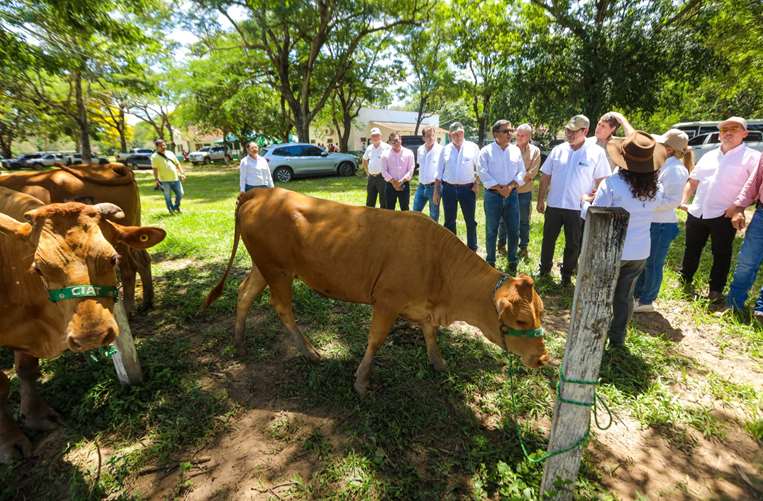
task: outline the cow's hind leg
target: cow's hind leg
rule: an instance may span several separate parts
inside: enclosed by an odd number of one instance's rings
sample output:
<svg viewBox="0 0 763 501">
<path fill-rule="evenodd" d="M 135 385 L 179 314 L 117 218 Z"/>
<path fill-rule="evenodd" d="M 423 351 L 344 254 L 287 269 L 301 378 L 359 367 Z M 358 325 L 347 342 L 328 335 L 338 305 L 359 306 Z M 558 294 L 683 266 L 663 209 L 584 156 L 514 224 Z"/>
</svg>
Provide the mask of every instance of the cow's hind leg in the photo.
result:
<svg viewBox="0 0 763 501">
<path fill-rule="evenodd" d="M 428 359 L 433 368 L 438 371 L 444 371 L 447 367 L 437 343 L 436 337 L 437 333 L 437 326 L 425 323 L 421 325 L 425 339 Z"/>
<path fill-rule="evenodd" d="M 38 359 L 29 355 L 23 354 L 17 351 L 15 355 L 15 364 L 16 372 L 20 380 L 21 406 L 21 415 L 24 425 L 32 430 L 45 431 L 54 429 L 60 425 L 60 416 L 42 399 L 37 388 L 37 380 L 40 376 L 39 363 Z"/>
<path fill-rule="evenodd" d="M 124 254 L 122 254 L 122 259 L 119 267 L 123 293 L 123 303 L 125 310 L 128 315 L 132 315 L 135 310 L 136 267 L 132 256 Z M 129 254 L 129 249 L 122 251 Z"/>
<path fill-rule="evenodd" d="M 29 456 L 31 453 L 31 445 L 11 416 L 7 405 L 8 397 L 10 390 L 10 382 L 2 371 L 0 371 L 0 464 L 5 464 L 13 462 L 16 458 Z"/>
<path fill-rule="evenodd" d="M 245 348 L 244 337 L 246 318 L 249 310 L 254 301 L 268 284 L 257 267 L 253 265 L 251 270 L 239 287 L 237 300 L 234 339 L 237 349 L 242 354 L 246 352 Z"/>
<path fill-rule="evenodd" d="M 374 307 L 367 348 L 363 358 L 355 373 L 356 379 L 354 385 L 355 390 L 361 395 L 365 395 L 369 385 L 369 379 L 374 356 L 385 340 L 398 314 L 377 305 Z"/>
<path fill-rule="evenodd" d="M 270 283 L 271 299 L 271 303 L 282 321 L 286 327 L 295 345 L 306 358 L 312 361 L 317 361 L 321 358 L 319 353 L 309 340 L 301 332 L 296 323 L 293 311 L 292 278 L 285 276 Z"/>
</svg>

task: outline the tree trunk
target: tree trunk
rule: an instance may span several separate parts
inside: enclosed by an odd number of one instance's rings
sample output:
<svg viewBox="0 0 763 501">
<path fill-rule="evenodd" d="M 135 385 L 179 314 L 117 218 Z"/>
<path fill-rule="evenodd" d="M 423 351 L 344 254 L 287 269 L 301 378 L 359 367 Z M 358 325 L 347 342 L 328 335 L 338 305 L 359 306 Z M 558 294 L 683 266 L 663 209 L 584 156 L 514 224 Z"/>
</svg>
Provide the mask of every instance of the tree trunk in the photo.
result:
<svg viewBox="0 0 763 501">
<path fill-rule="evenodd" d="M 426 101 L 427 101 L 426 97 L 420 97 L 419 101 L 419 105 L 417 111 L 417 116 L 415 128 L 414 135 L 418 135 L 420 126 L 423 120 L 424 109 L 426 105 Z"/>
<path fill-rule="evenodd" d="M 124 108 L 120 106 L 119 111 L 119 125 L 117 128 L 120 138 L 120 151 L 126 154 L 127 150 L 126 129 L 126 124 Z"/>
<path fill-rule="evenodd" d="M 13 134 L 12 130 L 8 127 L 0 123 L 0 152 L 4 158 L 12 158 L 12 150 Z"/>
<path fill-rule="evenodd" d="M 75 80 L 75 88 L 77 112 L 77 120 L 80 130 L 81 159 L 83 163 L 90 163 L 92 158 L 91 148 L 89 134 L 89 122 L 87 112 L 87 108 L 86 97 L 83 91 L 81 74 L 77 71 L 74 76 Z"/>
<path fill-rule="evenodd" d="M 299 110 L 295 112 L 295 125 L 298 138 L 298 141 L 304 143 L 310 143 L 310 138 L 309 129 L 310 123 L 306 113 L 303 113 L 303 110 L 299 109 Z"/>
</svg>

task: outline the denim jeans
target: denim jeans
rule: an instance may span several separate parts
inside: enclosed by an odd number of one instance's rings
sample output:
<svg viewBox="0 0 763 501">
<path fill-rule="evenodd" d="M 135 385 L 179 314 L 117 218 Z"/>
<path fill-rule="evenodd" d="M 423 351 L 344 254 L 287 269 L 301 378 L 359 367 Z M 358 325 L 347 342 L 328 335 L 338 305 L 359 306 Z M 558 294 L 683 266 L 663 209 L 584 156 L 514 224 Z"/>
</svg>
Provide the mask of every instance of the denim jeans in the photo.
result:
<svg viewBox="0 0 763 501">
<path fill-rule="evenodd" d="M 620 267 L 613 300 L 613 318 L 609 326 L 608 335 L 610 346 L 623 346 L 625 340 L 628 323 L 632 317 L 634 304 L 632 300 L 636 279 L 643 269 L 645 264 L 646 260 L 621 260 Z"/>
<path fill-rule="evenodd" d="M 518 193 L 519 201 L 519 212 L 520 216 L 519 231 L 519 249 L 526 249 L 529 245 L 529 241 L 531 213 L 532 192 L 527 192 L 523 193 Z M 507 243 L 507 231 L 505 222 L 502 218 L 498 231 L 498 247 L 505 247 Z"/>
<path fill-rule="evenodd" d="M 476 195 L 472 189 L 473 184 L 455 185 L 443 182 L 442 189 L 442 201 L 444 212 L 444 227 L 457 235 L 457 228 L 456 224 L 457 214 L 457 209 L 459 205 L 466 224 L 467 232 L 467 246 L 474 251 L 478 249 L 477 240 L 477 223 L 475 218 L 476 204 Z"/>
<path fill-rule="evenodd" d="M 519 225 L 520 221 L 519 210 L 519 201 L 517 192 L 513 189 L 509 196 L 504 198 L 497 192 L 486 189 L 484 193 L 484 208 L 486 219 L 486 260 L 490 265 L 495 266 L 496 256 L 496 242 L 499 224 L 504 220 L 507 227 L 509 269 L 517 266 L 517 249 L 519 238 Z"/>
<path fill-rule="evenodd" d="M 763 207 L 759 207 L 755 212 L 746 232 L 744 240 L 739 252 L 735 269 L 727 298 L 728 305 L 735 309 L 742 310 L 748 297 L 749 292 L 755 281 L 757 273 L 763 260 Z M 763 312 L 763 287 L 762 287 L 754 307 L 755 311 Z"/>
<path fill-rule="evenodd" d="M 184 192 L 181 181 L 159 181 L 164 195 L 166 205 L 169 212 L 177 211 L 180 209 L 180 205 Z M 173 191 L 175 195 L 174 205 L 171 200 L 171 194 Z"/>
<path fill-rule="evenodd" d="M 245 184 L 245 192 L 255 188 L 268 188 L 268 186 L 264 185 L 253 185 Z"/>
<path fill-rule="evenodd" d="M 651 241 L 650 250 L 650 254 L 643 271 L 636 282 L 635 293 L 635 298 L 642 304 L 647 305 L 652 303 L 658 295 L 663 278 L 663 268 L 672 241 L 676 238 L 679 233 L 678 223 L 652 223 L 650 229 L 650 237 Z"/>
<path fill-rule="evenodd" d="M 429 215 L 435 222 L 439 222 L 439 204 L 434 204 L 433 200 L 434 188 L 435 186 L 433 182 L 427 185 L 423 184 L 418 185 L 414 196 L 413 211 L 422 212 L 427 203 L 429 206 Z"/>
</svg>

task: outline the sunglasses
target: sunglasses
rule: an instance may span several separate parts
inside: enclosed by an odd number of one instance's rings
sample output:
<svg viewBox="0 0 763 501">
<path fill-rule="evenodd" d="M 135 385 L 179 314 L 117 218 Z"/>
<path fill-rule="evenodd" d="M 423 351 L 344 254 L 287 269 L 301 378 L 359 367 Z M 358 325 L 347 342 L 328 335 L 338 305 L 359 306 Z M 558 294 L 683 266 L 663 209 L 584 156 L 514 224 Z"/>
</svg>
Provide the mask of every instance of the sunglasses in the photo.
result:
<svg viewBox="0 0 763 501">
<path fill-rule="evenodd" d="M 742 130 L 741 126 L 736 125 L 734 126 L 722 127 L 719 129 L 721 133 L 732 132 L 737 132 Z"/>
<path fill-rule="evenodd" d="M 513 129 L 501 129 L 496 132 L 507 134 L 511 134 L 513 131 Z"/>
</svg>

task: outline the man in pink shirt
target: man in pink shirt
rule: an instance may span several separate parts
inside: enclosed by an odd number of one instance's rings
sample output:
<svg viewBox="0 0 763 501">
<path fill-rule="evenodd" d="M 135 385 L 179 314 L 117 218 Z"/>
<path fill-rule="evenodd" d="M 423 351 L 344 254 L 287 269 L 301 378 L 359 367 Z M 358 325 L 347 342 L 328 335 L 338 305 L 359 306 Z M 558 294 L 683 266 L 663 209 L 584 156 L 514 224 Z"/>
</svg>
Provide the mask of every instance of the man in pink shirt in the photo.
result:
<svg viewBox="0 0 763 501">
<path fill-rule="evenodd" d="M 415 163 L 415 159 L 412 151 L 402 146 L 400 134 L 396 132 L 392 132 L 389 137 L 388 144 L 392 147 L 382 154 L 382 175 L 386 183 L 385 189 L 386 205 L 385 209 L 395 210 L 396 202 L 399 202 L 400 211 L 405 211 L 409 210 L 410 189 L 410 181 L 414 173 Z"/>
<path fill-rule="evenodd" d="M 763 260 L 763 155 L 759 163 L 748 179 L 732 206 L 727 209 L 726 214 L 732 217 L 732 223 L 736 229 L 742 229 L 745 224 L 744 211 L 749 205 L 756 204 L 757 208 L 747 229 L 744 240 L 739 252 L 735 269 L 727 298 L 728 305 L 735 310 L 743 311 L 749 292 L 755 281 L 757 273 Z M 759 294 L 753 310 L 753 316 L 763 322 L 763 286 Z"/>
</svg>

